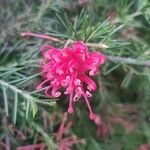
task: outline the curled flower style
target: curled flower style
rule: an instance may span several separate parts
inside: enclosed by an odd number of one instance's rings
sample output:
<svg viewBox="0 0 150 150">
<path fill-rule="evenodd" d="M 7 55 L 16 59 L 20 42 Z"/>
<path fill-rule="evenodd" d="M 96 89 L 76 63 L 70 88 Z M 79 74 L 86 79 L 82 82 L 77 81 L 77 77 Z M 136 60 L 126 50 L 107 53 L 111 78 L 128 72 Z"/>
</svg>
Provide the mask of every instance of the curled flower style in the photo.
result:
<svg viewBox="0 0 150 150">
<path fill-rule="evenodd" d="M 106 62 L 106 57 L 100 53 L 98 52 L 89 52 L 87 47 L 86 44 L 80 41 L 81 42 L 74 42 L 71 47 L 66 47 L 60 50 L 56 48 L 49 45 L 45 45 L 41 47 L 41 49 L 44 59 L 44 63 L 42 67 L 42 73 L 45 78 L 45 82 L 44 80 L 37 88 L 37 90 L 40 90 L 44 85 L 48 85 L 46 88 L 45 93 L 48 97 L 52 97 L 56 98 L 60 96 L 61 95 L 61 91 L 60 90 L 62 87 L 67 90 L 63 93 L 69 95 L 69 102 L 68 113 L 72 113 L 73 111 L 73 101 L 76 101 L 83 97 L 87 105 L 89 112 L 89 116 L 92 121 L 94 118 L 94 114 L 91 108 L 88 98 L 92 96 L 91 92 L 96 90 L 97 88 L 96 84 L 90 77 L 90 76 L 94 76 L 99 70 L 100 65 Z"/>
</svg>

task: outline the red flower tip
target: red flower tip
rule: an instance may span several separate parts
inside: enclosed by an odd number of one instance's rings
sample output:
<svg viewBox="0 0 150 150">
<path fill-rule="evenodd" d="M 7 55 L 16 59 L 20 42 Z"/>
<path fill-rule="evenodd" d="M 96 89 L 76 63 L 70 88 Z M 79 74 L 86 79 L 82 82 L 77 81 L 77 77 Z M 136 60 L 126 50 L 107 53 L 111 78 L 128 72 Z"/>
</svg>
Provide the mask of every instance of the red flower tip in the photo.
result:
<svg viewBox="0 0 150 150">
<path fill-rule="evenodd" d="M 93 120 L 95 119 L 95 116 L 92 112 L 89 116 L 90 119 Z"/>
<path fill-rule="evenodd" d="M 68 109 L 68 113 L 72 113 L 73 112 L 73 108 L 71 107 L 69 108 Z"/>
</svg>

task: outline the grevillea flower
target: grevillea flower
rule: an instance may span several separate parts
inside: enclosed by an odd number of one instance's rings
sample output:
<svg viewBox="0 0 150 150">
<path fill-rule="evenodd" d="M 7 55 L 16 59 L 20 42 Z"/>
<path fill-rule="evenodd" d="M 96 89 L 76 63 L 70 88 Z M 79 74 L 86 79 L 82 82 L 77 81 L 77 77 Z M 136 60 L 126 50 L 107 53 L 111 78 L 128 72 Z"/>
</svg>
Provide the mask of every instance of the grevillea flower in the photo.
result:
<svg viewBox="0 0 150 150">
<path fill-rule="evenodd" d="M 108 137 L 109 133 L 110 135 L 110 131 L 109 127 L 99 115 L 95 115 L 94 121 L 97 127 L 97 136 L 102 137 L 100 138 L 104 138 Z"/>
<path fill-rule="evenodd" d="M 60 90 L 62 87 L 67 90 L 63 93 L 69 95 L 69 104 L 68 113 L 72 113 L 73 111 L 73 104 L 72 106 L 73 101 L 76 101 L 83 97 L 87 105 L 90 114 L 89 115 L 90 119 L 93 120 L 94 118 L 94 114 L 91 108 L 88 98 L 92 96 L 91 92 L 96 90 L 97 88 L 96 84 L 90 77 L 90 76 L 94 76 L 99 70 L 100 65 L 104 63 L 106 59 L 105 56 L 100 53 L 96 52 L 89 52 L 87 47 L 85 43 L 81 42 L 74 42 L 71 47 L 66 47 L 62 49 L 61 50 L 56 48 L 49 45 L 45 45 L 41 47 L 41 50 L 43 54 L 44 59 L 44 63 L 42 67 L 42 73 L 45 78 L 45 79 L 37 88 L 37 90 L 40 90 L 43 86 L 47 84 L 48 85 L 46 88 L 45 93 L 48 97 L 52 97 L 56 98 L 60 96 L 61 95 L 61 91 Z"/>
<path fill-rule="evenodd" d="M 150 144 L 142 144 L 138 150 L 150 150 Z"/>
<path fill-rule="evenodd" d="M 48 85 L 46 88 L 45 93 L 48 97 L 52 97 L 56 98 L 60 96 L 61 94 L 61 88 L 64 88 L 65 90 L 64 94 L 69 95 L 69 102 L 68 113 L 72 113 L 73 111 L 73 101 L 76 101 L 83 97 L 88 108 L 89 112 L 89 116 L 92 121 L 94 118 L 94 114 L 91 108 L 88 98 L 92 96 L 91 92 L 96 90 L 97 88 L 96 83 L 92 80 L 91 76 L 93 76 L 97 74 L 99 70 L 100 65 L 105 63 L 106 59 L 106 57 L 100 53 L 98 52 L 89 52 L 88 48 L 84 42 L 80 41 L 77 42 L 74 42 L 71 47 L 66 47 L 62 49 L 58 49 L 49 45 L 45 45 L 41 47 L 41 50 L 44 58 L 43 60 L 42 73 L 45 79 L 37 88 L 37 90 L 40 90 L 44 85 Z M 21 36 L 34 36 L 42 38 L 50 39 L 54 41 L 56 41 L 56 37 L 55 39 L 46 35 L 40 34 L 36 34 L 29 32 L 23 32 L 22 31 Z"/>
<path fill-rule="evenodd" d="M 58 148 L 58 150 L 71 150 L 73 145 L 80 144 L 85 144 L 85 140 L 83 139 L 78 139 L 76 135 L 75 135 L 64 137 L 65 133 L 68 132 L 68 131 L 72 125 L 74 123 L 70 121 L 68 123 L 67 121 L 67 117 L 68 119 L 67 113 L 64 113 L 62 121 L 60 126 L 56 134 L 55 135 Z"/>
<path fill-rule="evenodd" d="M 45 144 L 41 143 L 37 143 L 35 144 L 24 146 L 17 147 L 16 150 L 44 150 L 45 146 Z"/>
</svg>

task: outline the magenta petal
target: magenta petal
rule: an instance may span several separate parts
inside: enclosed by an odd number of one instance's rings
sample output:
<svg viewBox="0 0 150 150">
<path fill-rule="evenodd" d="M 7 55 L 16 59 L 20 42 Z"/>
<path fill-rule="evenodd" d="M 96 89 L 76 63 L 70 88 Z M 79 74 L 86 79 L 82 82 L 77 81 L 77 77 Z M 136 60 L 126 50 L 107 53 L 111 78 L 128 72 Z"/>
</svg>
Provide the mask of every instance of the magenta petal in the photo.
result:
<svg viewBox="0 0 150 150">
<path fill-rule="evenodd" d="M 43 53 L 48 50 L 52 49 L 56 49 L 50 45 L 45 45 L 41 47 L 40 50 L 42 53 Z"/>
<path fill-rule="evenodd" d="M 60 87 L 60 85 L 53 87 L 52 92 L 51 91 L 52 96 L 56 98 L 60 96 L 62 94 L 60 93 L 62 92 L 58 91 Z"/>
<path fill-rule="evenodd" d="M 87 48 L 85 44 L 81 41 L 77 42 L 74 42 L 73 47 L 76 53 L 77 52 L 81 52 L 87 54 Z"/>
<path fill-rule="evenodd" d="M 63 48 L 61 51 L 62 55 L 62 58 L 68 58 L 68 60 L 70 56 L 71 58 L 73 56 L 73 52 L 70 48 L 66 47 L 67 48 Z"/>
<path fill-rule="evenodd" d="M 42 82 L 42 83 L 38 85 L 36 89 L 39 90 L 41 90 L 44 84 L 50 81 L 49 79 L 46 80 Z"/>
<path fill-rule="evenodd" d="M 80 78 L 81 81 L 86 83 L 88 86 L 87 88 L 90 90 L 91 90 L 95 91 L 97 88 L 96 84 L 95 83 L 91 78 L 86 75 L 82 75 Z"/>
<path fill-rule="evenodd" d="M 89 54 L 89 59 L 86 61 L 89 61 L 89 63 L 93 64 L 93 63 L 97 65 L 99 65 L 105 63 L 106 59 L 106 57 L 100 53 L 96 52 L 93 52 Z"/>
<path fill-rule="evenodd" d="M 88 49 L 86 45 L 85 46 L 85 42 L 84 44 L 81 40 L 80 42 L 76 42 L 73 44 L 73 48 L 75 53 L 78 54 L 79 58 L 83 59 L 81 60 L 86 60 L 89 56 Z"/>
<path fill-rule="evenodd" d="M 105 56 L 101 55 L 101 59 L 100 64 L 104 64 L 106 62 L 107 58 Z"/>
<path fill-rule="evenodd" d="M 51 85 L 47 87 L 45 91 L 45 95 L 48 97 L 52 97 L 51 93 L 50 95 L 50 89 L 53 87 Z"/>
</svg>

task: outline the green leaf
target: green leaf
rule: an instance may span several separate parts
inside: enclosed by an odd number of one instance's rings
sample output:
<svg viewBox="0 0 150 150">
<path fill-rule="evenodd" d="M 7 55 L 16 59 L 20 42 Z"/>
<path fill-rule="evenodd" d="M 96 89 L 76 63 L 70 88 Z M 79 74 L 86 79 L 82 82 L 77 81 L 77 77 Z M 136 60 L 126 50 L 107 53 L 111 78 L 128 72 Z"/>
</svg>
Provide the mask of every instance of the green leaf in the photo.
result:
<svg viewBox="0 0 150 150">
<path fill-rule="evenodd" d="M 16 124 L 17 113 L 18 107 L 18 93 L 16 93 L 18 92 L 14 93 L 14 106 L 13 119 L 14 124 Z"/>
<path fill-rule="evenodd" d="M 10 115 L 9 114 L 8 109 L 8 99 L 6 91 L 6 87 L 4 86 L 2 86 L 3 96 L 4 104 L 6 116 Z"/>
<path fill-rule="evenodd" d="M 31 101 L 31 109 L 33 118 L 34 118 L 38 110 L 37 108 L 37 104 L 33 101 Z"/>
</svg>

